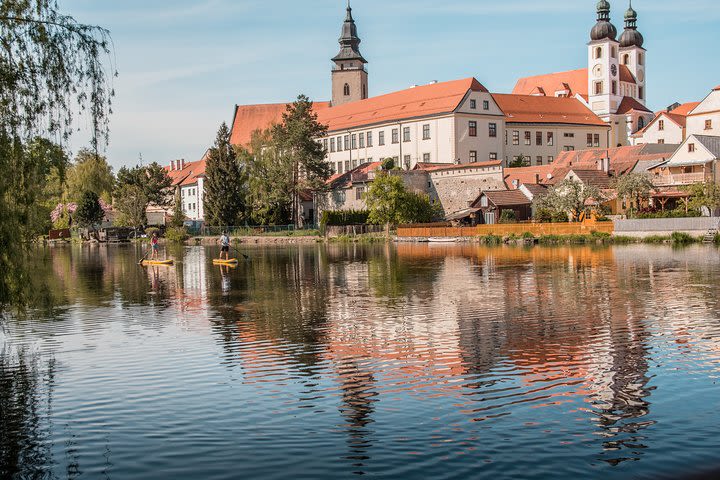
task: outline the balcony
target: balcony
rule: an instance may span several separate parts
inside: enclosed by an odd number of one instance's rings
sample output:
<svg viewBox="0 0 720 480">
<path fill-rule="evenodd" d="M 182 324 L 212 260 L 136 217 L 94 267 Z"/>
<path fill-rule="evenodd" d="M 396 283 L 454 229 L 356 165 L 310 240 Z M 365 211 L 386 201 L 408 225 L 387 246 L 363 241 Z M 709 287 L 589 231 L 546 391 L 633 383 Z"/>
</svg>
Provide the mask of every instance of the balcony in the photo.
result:
<svg viewBox="0 0 720 480">
<path fill-rule="evenodd" d="M 706 181 L 706 175 L 702 171 L 697 173 L 686 173 L 678 174 L 660 175 L 653 177 L 652 181 L 655 186 L 668 186 L 687 185 L 704 182 Z"/>
</svg>

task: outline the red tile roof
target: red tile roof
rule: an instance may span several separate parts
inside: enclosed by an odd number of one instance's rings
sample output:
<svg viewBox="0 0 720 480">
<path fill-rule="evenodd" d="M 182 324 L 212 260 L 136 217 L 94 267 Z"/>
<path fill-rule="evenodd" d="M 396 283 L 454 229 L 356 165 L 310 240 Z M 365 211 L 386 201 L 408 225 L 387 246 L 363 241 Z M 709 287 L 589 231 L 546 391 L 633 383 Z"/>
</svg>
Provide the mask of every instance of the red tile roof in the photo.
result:
<svg viewBox="0 0 720 480">
<path fill-rule="evenodd" d="M 171 165 L 165 166 L 164 168 L 167 174 L 170 178 L 173 186 L 194 184 L 197 180 L 197 177 L 205 174 L 206 163 L 208 152 L 207 150 L 201 160 L 193 162 L 186 162 L 183 168 L 179 169 L 173 169 Z M 182 162 L 181 160 L 177 160 L 176 163 Z"/>
<path fill-rule="evenodd" d="M 367 174 L 378 169 L 383 165 L 381 161 L 365 163 L 353 169 L 343 173 L 337 173 L 331 176 L 325 183 L 331 188 L 346 188 L 352 185 L 353 177 L 368 175 Z"/>
<path fill-rule="evenodd" d="M 490 202 L 496 206 L 508 206 L 527 205 L 532 203 L 520 190 L 506 190 L 504 191 L 486 191 L 481 194 L 486 196 Z"/>
<path fill-rule="evenodd" d="M 548 181 L 547 174 L 552 174 L 556 167 L 551 164 L 549 165 L 542 165 L 526 167 L 506 168 L 504 170 L 504 177 L 505 183 L 508 189 L 515 189 L 517 188 L 514 183 L 516 180 L 517 185 L 524 184 L 533 184 L 538 183 L 543 184 Z"/>
<path fill-rule="evenodd" d="M 509 94 L 493 94 L 494 99 L 500 108 L 506 115 L 506 122 L 511 123 L 536 123 L 590 125 L 608 127 L 608 125 L 583 104 L 574 98 L 564 98 Z"/>
<path fill-rule="evenodd" d="M 720 85 L 716 86 L 714 89 L 713 87 L 713 91 L 720 91 Z"/>
<path fill-rule="evenodd" d="M 619 69 L 619 78 L 621 82 L 625 82 L 629 83 L 636 84 L 636 80 L 629 68 L 625 65 L 620 64 Z"/>
<path fill-rule="evenodd" d="M 517 81 L 512 93 L 524 95 L 530 94 L 537 89 L 541 89 L 547 96 L 555 96 L 555 92 L 569 88 L 571 97 L 577 94 L 588 96 L 588 72 L 587 68 L 580 69 L 522 78 Z"/>
<path fill-rule="evenodd" d="M 639 102 L 631 97 L 625 96 L 620 104 L 616 113 L 619 114 L 624 114 L 628 113 L 633 110 L 642 111 L 651 113 L 653 112 Z"/>
<path fill-rule="evenodd" d="M 597 187 L 601 189 L 607 189 L 611 187 L 612 179 L 609 174 L 601 170 L 586 169 L 579 169 L 574 167 L 570 169 L 583 184 Z"/>
<path fill-rule="evenodd" d="M 282 121 L 282 115 L 285 111 L 288 104 L 284 103 L 272 104 L 236 105 L 235 110 L 231 133 L 231 143 L 234 145 L 249 145 L 253 133 L 258 130 L 265 130 L 273 125 Z M 313 108 L 315 112 L 319 112 L 329 107 L 330 102 L 313 102 Z"/>
<path fill-rule="evenodd" d="M 481 162 L 462 164 L 436 164 L 418 163 L 415 168 L 415 170 L 421 170 L 429 172 L 434 172 L 448 170 L 479 168 L 498 166 L 503 163 L 499 160 L 494 160 L 492 161 Z"/>
<path fill-rule="evenodd" d="M 318 111 L 318 120 L 322 123 L 327 124 L 330 132 L 361 126 L 452 112 L 457 108 L 469 90 L 487 92 L 487 89 L 474 78 L 463 79 L 420 86 L 345 104 Z"/>
<path fill-rule="evenodd" d="M 669 112 L 675 115 L 686 116 L 702 102 L 689 102 L 683 104 Z"/>
<path fill-rule="evenodd" d="M 206 165 L 206 158 L 204 158 L 197 162 L 193 162 L 193 166 L 189 174 L 179 185 L 184 186 L 196 184 L 198 177 L 205 175 Z"/>
</svg>

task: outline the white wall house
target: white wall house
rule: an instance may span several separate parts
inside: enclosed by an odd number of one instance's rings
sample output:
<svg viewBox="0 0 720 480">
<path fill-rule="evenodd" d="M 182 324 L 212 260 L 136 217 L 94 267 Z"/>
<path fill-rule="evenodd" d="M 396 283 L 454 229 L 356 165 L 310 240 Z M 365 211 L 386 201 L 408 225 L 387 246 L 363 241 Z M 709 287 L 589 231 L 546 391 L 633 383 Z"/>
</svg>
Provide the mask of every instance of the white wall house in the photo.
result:
<svg viewBox="0 0 720 480">
<path fill-rule="evenodd" d="M 678 145 L 684 141 L 686 137 L 686 129 L 688 114 L 699 105 L 699 102 L 693 102 L 680 105 L 675 104 L 674 108 L 671 107 L 658 113 L 652 121 L 643 129 L 637 132 L 631 136 L 631 141 L 633 145 L 647 144 L 673 144 Z"/>
<path fill-rule="evenodd" d="M 690 112 L 687 117 L 687 135 L 693 134 L 700 135 L 720 136 L 720 85 L 713 89 L 707 97 L 701 101 L 699 105 Z"/>
</svg>

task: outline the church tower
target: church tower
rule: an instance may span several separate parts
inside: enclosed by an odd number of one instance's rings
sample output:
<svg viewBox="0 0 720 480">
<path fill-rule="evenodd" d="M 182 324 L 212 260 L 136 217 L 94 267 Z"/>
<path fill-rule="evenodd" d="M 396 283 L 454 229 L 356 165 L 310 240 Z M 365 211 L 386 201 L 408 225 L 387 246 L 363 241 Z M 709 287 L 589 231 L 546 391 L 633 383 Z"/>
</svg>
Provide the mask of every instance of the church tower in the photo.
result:
<svg viewBox="0 0 720 480">
<path fill-rule="evenodd" d="M 349 0 L 348 1 L 345 20 L 343 24 L 341 36 L 339 40 L 340 52 L 332 60 L 334 64 L 332 71 L 332 106 L 337 106 L 350 102 L 368 98 L 368 74 L 365 68 L 367 62 L 360 53 L 359 48 L 361 41 L 357 34 L 357 28 L 353 18 Z"/>
<path fill-rule="evenodd" d="M 610 114 L 615 114 L 622 100 L 619 84 L 619 44 L 616 39 L 617 29 L 610 21 L 610 3 L 606 0 L 600 0 L 597 4 L 597 22 L 591 31 L 591 40 L 588 44 L 588 82 L 589 106 L 594 113 L 604 119 Z"/>
<path fill-rule="evenodd" d="M 646 51 L 643 47 L 644 39 L 642 35 L 637 29 L 637 13 L 632 7 L 632 0 L 625 15 L 625 29 L 620 38 L 620 63 L 628 68 L 635 79 L 637 89 L 632 96 L 642 104 L 646 105 L 646 82 L 645 69 Z"/>
</svg>

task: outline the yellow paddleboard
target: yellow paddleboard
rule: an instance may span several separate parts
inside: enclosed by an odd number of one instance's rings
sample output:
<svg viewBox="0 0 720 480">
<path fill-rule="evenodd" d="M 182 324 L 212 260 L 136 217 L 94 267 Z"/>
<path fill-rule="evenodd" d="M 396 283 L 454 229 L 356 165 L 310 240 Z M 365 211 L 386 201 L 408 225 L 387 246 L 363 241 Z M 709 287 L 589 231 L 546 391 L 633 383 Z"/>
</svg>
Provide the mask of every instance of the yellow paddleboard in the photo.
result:
<svg viewBox="0 0 720 480">
<path fill-rule="evenodd" d="M 141 264 L 148 265 L 171 266 L 175 262 L 172 260 L 143 260 Z"/>
<path fill-rule="evenodd" d="M 228 260 L 220 259 L 213 259 L 213 264 L 218 265 L 233 265 L 238 263 L 238 259 L 234 258 L 230 259 L 226 259 Z"/>
</svg>

